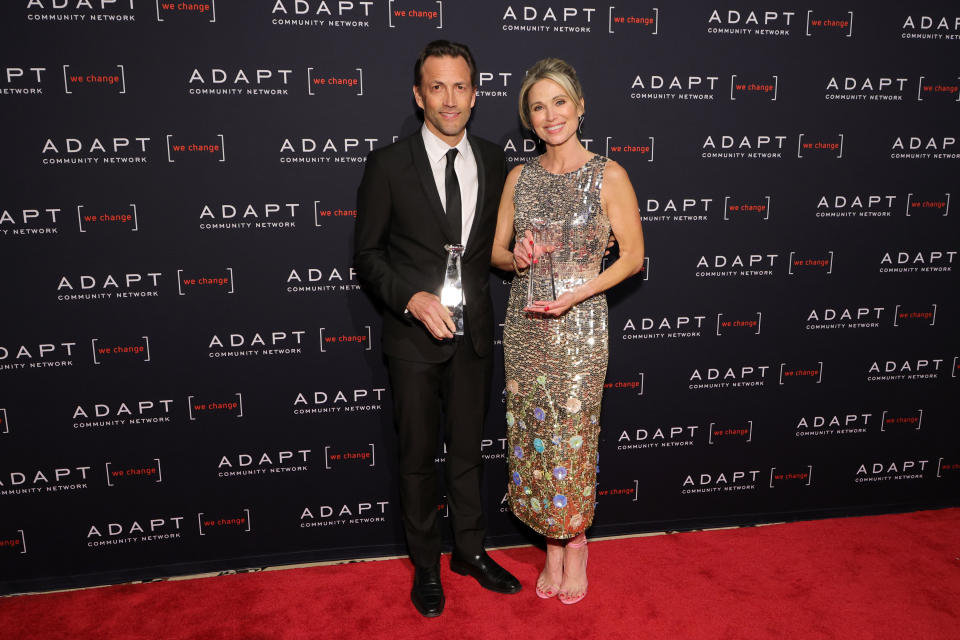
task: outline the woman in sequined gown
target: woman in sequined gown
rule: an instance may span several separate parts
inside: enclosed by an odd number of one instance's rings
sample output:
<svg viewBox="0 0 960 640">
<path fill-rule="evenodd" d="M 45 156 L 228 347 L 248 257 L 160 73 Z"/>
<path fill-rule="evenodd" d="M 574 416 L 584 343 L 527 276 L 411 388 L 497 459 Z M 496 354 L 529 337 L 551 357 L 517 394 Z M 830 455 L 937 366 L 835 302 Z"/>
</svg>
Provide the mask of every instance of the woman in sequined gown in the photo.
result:
<svg viewBox="0 0 960 640">
<path fill-rule="evenodd" d="M 644 245 L 636 195 L 625 170 L 617 162 L 585 150 L 577 135 L 586 104 L 574 69 L 562 60 L 547 58 L 530 68 L 520 91 L 520 118 L 544 143 L 546 153 L 510 171 L 501 201 L 491 262 L 496 268 L 516 271 L 509 298 L 503 339 L 506 377 L 510 507 L 516 517 L 546 538 L 546 560 L 535 589 L 542 598 L 556 596 L 567 605 L 581 600 L 587 592 L 585 530 L 592 523 L 595 501 L 600 408 L 608 357 L 607 304 L 602 292 L 642 269 Z M 530 269 L 546 262 L 548 253 L 555 275 L 557 299 L 526 302 Z M 611 229 L 619 244 L 619 258 L 601 273 L 601 264 Z M 551 234 L 535 245 L 531 229 L 548 228 Z"/>
</svg>

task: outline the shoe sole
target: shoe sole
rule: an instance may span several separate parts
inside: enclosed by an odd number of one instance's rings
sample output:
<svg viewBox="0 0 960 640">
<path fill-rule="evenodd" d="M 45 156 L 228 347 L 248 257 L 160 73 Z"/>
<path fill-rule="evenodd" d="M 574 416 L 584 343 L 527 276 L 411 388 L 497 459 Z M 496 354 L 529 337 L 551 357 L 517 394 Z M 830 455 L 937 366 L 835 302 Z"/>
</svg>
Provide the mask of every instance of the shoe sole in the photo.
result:
<svg viewBox="0 0 960 640">
<path fill-rule="evenodd" d="M 578 597 L 573 599 L 565 599 L 558 596 L 558 600 L 565 605 L 570 605 L 575 604 L 579 602 L 585 598 L 587 594 L 585 593 Z"/>
</svg>

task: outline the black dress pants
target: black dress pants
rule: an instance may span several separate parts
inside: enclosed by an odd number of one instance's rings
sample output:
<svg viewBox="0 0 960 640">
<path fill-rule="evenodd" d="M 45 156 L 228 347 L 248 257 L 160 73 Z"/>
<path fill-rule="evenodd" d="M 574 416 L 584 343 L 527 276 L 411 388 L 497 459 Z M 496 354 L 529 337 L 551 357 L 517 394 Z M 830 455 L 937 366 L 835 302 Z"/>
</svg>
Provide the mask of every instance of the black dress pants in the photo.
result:
<svg viewBox="0 0 960 640">
<path fill-rule="evenodd" d="M 448 361 L 437 363 L 417 362 L 387 357 L 399 442 L 400 492 L 404 526 L 411 560 L 417 567 L 430 567 L 440 562 L 441 537 L 438 517 L 439 491 L 436 465 L 438 434 L 441 428 L 447 450 L 445 465 L 447 496 L 456 548 L 462 553 L 473 555 L 482 552 L 485 529 L 480 487 L 482 466 L 481 441 L 491 384 L 492 356 L 479 357 L 474 350 L 468 335 L 456 338 L 456 349 Z"/>
</svg>

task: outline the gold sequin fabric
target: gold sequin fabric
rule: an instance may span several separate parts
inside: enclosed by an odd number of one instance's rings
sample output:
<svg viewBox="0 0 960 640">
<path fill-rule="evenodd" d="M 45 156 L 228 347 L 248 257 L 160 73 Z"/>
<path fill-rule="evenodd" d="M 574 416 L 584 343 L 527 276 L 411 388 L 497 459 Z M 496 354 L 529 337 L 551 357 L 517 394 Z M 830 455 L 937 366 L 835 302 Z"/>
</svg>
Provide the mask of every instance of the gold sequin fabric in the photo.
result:
<svg viewBox="0 0 960 640">
<path fill-rule="evenodd" d="M 503 338 L 506 380 L 506 415 L 509 468 L 509 498 L 512 512 L 534 530 L 550 538 L 564 539 L 576 536 L 591 524 L 594 516 L 601 400 L 608 359 L 608 320 L 606 299 L 602 293 L 583 301 L 558 318 L 535 316 L 525 311 L 530 272 L 514 278 L 509 297 Z M 549 224 L 558 247 L 552 257 L 558 295 L 598 276 L 610 231 L 610 222 L 602 208 L 600 194 L 606 157 L 595 155 L 577 171 L 564 174 L 547 173 L 537 157 L 524 165 L 515 189 L 515 234 L 522 234 L 533 225 Z"/>
</svg>

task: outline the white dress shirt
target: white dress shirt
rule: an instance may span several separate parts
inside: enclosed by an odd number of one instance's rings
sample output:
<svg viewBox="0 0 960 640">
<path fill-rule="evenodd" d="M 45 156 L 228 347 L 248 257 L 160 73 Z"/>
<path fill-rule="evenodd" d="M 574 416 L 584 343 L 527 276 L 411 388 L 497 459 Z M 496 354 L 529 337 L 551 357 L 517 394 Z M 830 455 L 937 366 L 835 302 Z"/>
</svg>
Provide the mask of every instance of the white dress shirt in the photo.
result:
<svg viewBox="0 0 960 640">
<path fill-rule="evenodd" d="M 460 243 L 466 247 L 468 237 L 475 217 L 478 192 L 478 174 L 477 163 L 465 132 L 463 136 L 455 148 L 459 149 L 454 164 L 454 169 L 460 186 L 462 210 L 462 225 L 460 237 Z M 446 185 L 445 180 L 446 154 L 452 147 L 439 138 L 424 125 L 420 129 L 441 203 L 446 211 Z"/>
</svg>

